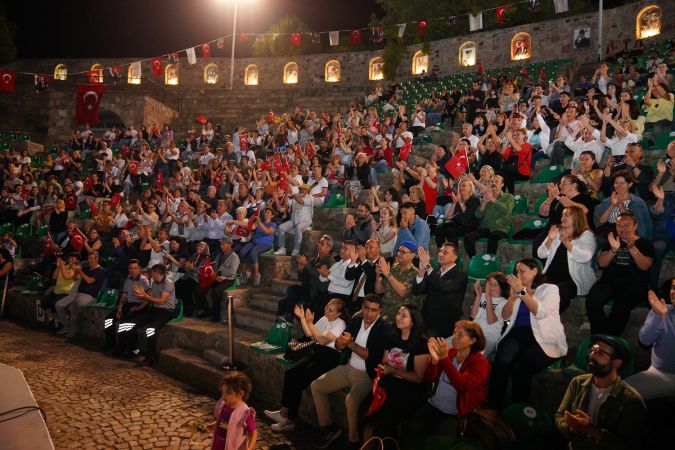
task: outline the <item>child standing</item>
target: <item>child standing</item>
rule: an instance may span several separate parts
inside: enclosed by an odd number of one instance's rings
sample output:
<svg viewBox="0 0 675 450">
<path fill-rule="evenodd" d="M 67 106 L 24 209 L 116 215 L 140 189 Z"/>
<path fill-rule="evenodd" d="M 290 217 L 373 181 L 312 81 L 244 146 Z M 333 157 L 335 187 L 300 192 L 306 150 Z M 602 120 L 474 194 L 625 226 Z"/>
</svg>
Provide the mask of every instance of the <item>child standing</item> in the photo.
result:
<svg viewBox="0 0 675 450">
<path fill-rule="evenodd" d="M 220 384 L 221 398 L 218 403 L 223 405 L 220 409 L 216 406 L 217 419 L 214 431 L 212 450 L 253 450 L 257 439 L 257 432 L 255 422 L 255 411 L 245 403 L 252 390 L 252 383 L 246 375 L 238 371 L 231 371 L 223 377 Z"/>
</svg>

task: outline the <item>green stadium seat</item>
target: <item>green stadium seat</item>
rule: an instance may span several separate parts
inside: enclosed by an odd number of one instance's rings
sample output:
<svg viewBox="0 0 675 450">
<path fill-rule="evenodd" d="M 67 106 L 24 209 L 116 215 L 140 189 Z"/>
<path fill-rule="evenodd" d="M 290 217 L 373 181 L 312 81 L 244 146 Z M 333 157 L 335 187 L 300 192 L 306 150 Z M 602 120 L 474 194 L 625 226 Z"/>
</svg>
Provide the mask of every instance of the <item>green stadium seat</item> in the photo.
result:
<svg viewBox="0 0 675 450">
<path fill-rule="evenodd" d="M 560 165 L 554 166 L 549 166 L 542 169 L 537 176 L 531 183 L 542 184 L 548 183 L 550 182 L 562 174 L 564 170 L 564 166 Z"/>
<path fill-rule="evenodd" d="M 19 237 L 28 237 L 32 235 L 32 225 L 28 224 L 23 224 L 18 227 L 16 231 L 16 236 Z"/>
<path fill-rule="evenodd" d="M 528 212 L 528 200 L 526 196 L 520 194 L 516 194 L 514 197 L 515 201 L 515 206 L 513 212 L 513 214 L 527 214 Z"/>
<path fill-rule="evenodd" d="M 21 246 L 17 246 L 15 250 L 14 259 L 18 259 L 22 258 L 22 248 Z"/>
<path fill-rule="evenodd" d="M 576 376 L 588 372 L 588 362 L 590 343 L 590 336 L 582 340 L 578 347 L 574 362 L 574 363 L 568 366 L 563 369 L 563 375 L 570 380 Z M 629 361 L 622 365 L 619 371 L 620 376 L 624 379 L 632 375 L 634 372 L 635 357 L 631 346 L 624 339 L 614 337 L 623 343 L 626 348 L 630 350 L 630 357 Z"/>
<path fill-rule="evenodd" d="M 13 223 L 9 222 L 0 225 L 0 235 L 3 235 L 8 232 L 12 232 L 14 228 L 14 227 Z"/>
<path fill-rule="evenodd" d="M 485 280 L 490 273 L 500 270 L 500 265 L 496 255 L 487 253 L 478 253 L 470 259 L 467 270 L 468 270 L 469 283 L 471 284 L 478 280 Z"/>
<path fill-rule="evenodd" d="M 47 225 L 45 225 L 40 227 L 35 230 L 35 235 L 38 236 L 46 236 L 49 230 L 49 226 Z"/>
<path fill-rule="evenodd" d="M 119 291 L 116 289 L 107 289 L 100 292 L 97 298 L 94 302 L 88 304 L 86 307 L 108 311 L 111 311 L 115 309 L 117 305 L 119 295 Z"/>
<path fill-rule="evenodd" d="M 534 209 L 531 211 L 531 215 L 535 215 L 535 216 L 539 215 L 539 209 L 544 202 L 545 202 L 548 197 L 548 194 L 542 194 L 541 196 L 537 198 L 534 205 Z"/>
<path fill-rule="evenodd" d="M 523 403 L 516 403 L 508 406 L 501 412 L 501 416 L 509 425 L 515 434 L 516 440 L 515 444 L 510 447 L 512 449 L 524 449 L 533 448 L 532 444 L 534 440 L 553 430 L 553 421 L 544 410 L 534 405 Z"/>
<path fill-rule="evenodd" d="M 177 304 L 176 311 L 174 317 L 169 323 L 176 323 L 181 322 L 184 318 L 184 308 L 183 303 L 181 299 L 177 299 Z"/>
</svg>

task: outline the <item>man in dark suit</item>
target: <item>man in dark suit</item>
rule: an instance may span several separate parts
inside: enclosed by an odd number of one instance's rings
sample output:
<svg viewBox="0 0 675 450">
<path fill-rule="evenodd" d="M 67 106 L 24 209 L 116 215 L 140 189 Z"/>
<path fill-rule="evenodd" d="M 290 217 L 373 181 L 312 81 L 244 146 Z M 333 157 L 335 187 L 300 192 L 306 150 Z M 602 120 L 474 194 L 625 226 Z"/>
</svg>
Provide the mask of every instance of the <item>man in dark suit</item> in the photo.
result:
<svg viewBox="0 0 675 450">
<path fill-rule="evenodd" d="M 463 301 L 468 281 L 466 273 L 460 271 L 456 264 L 458 256 L 456 246 L 449 242 L 445 242 L 438 253 L 439 269 L 433 269 L 430 263 L 430 254 L 422 248 L 419 249 L 419 268 L 415 283 L 412 288 L 412 294 L 426 294 L 423 305 L 422 312 L 427 331 L 430 336 L 441 337 L 446 337 L 451 335 L 456 322 L 461 318 Z"/>
<path fill-rule="evenodd" d="M 372 391 L 372 381 L 376 375 L 376 368 L 381 363 L 384 351 L 392 336 L 391 324 L 380 317 L 382 305 L 380 296 L 373 294 L 367 294 L 364 299 L 360 316 L 353 319 L 342 334 L 335 341 L 336 350 L 348 352 L 349 358 L 343 359 L 344 363 L 325 373 L 310 384 L 317 412 L 319 424 L 322 428 L 324 436 L 317 448 L 326 448 L 341 435 L 341 430 L 334 422 L 330 404 L 329 395 L 349 386 L 350 391 L 345 400 L 349 430 L 349 441 L 355 447 L 360 440 L 358 425 L 358 412 L 361 401 Z"/>
<path fill-rule="evenodd" d="M 380 243 L 375 239 L 369 239 L 364 246 L 357 246 L 355 250 L 352 249 L 351 263 L 345 271 L 345 280 L 354 280 L 354 290 L 352 296 L 352 303 L 347 307 L 352 314 L 360 310 L 363 300 L 366 295 L 375 293 L 375 284 L 377 276 L 376 271 L 376 267 L 377 263 L 381 257 L 380 250 Z"/>
</svg>

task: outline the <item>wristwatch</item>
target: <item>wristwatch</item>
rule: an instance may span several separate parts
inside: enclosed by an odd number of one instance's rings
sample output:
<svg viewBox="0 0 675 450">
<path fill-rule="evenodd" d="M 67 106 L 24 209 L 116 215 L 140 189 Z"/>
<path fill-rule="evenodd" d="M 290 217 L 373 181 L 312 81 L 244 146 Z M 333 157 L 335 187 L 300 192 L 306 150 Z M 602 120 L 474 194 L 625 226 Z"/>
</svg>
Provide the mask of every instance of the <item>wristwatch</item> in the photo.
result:
<svg viewBox="0 0 675 450">
<path fill-rule="evenodd" d="M 518 296 L 522 297 L 522 296 L 526 295 L 527 292 L 526 289 L 524 289 L 522 290 L 517 293 L 518 295 Z"/>
<path fill-rule="evenodd" d="M 390 279 L 392 276 L 392 274 L 390 273 L 386 274 L 385 277 L 386 279 Z"/>
</svg>

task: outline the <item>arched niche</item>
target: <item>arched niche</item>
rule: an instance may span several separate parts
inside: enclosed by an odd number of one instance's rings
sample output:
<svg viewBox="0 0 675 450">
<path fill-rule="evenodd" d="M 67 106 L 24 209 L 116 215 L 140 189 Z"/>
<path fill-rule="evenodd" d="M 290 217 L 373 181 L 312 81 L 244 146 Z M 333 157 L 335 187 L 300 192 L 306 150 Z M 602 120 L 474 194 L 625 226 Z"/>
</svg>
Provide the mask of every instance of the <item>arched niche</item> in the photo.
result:
<svg viewBox="0 0 675 450">
<path fill-rule="evenodd" d="M 371 59 L 369 63 L 369 80 L 382 80 L 384 77 L 383 71 L 384 63 L 382 57 L 378 56 Z"/>
<path fill-rule="evenodd" d="M 529 34 L 525 32 L 518 32 L 512 37 L 510 49 L 511 55 L 511 60 L 520 60 L 529 59 L 531 56 L 531 38 Z"/>
<path fill-rule="evenodd" d="M 299 74 L 298 64 L 295 62 L 289 62 L 284 66 L 283 79 L 283 84 L 298 84 Z"/>
<path fill-rule="evenodd" d="M 213 85 L 217 83 L 219 78 L 218 73 L 218 65 L 214 63 L 209 63 L 204 69 L 204 82 L 207 84 Z"/>
<path fill-rule="evenodd" d="M 469 41 L 464 43 L 459 47 L 458 56 L 458 61 L 460 66 L 465 67 L 471 67 L 476 65 L 477 61 L 477 46 L 474 41 Z"/>
<path fill-rule="evenodd" d="M 177 64 L 168 64 L 165 69 L 165 85 L 179 85 L 179 70 Z"/>
<path fill-rule="evenodd" d="M 249 64 L 245 69 L 244 77 L 244 81 L 245 85 L 253 86 L 259 84 L 259 70 L 257 64 Z"/>
<path fill-rule="evenodd" d="M 413 55 L 412 60 L 412 75 L 419 75 L 423 73 L 428 73 L 428 55 L 421 50 L 417 50 Z"/>
<path fill-rule="evenodd" d="M 142 77 L 141 71 L 140 64 L 131 64 L 127 70 L 127 80 L 128 84 L 137 84 L 135 85 L 141 84 L 141 75 Z"/>
<path fill-rule="evenodd" d="M 638 14 L 636 18 L 636 39 L 642 39 L 652 37 L 661 34 L 661 8 L 655 5 L 651 5 L 642 9 Z"/>
<path fill-rule="evenodd" d="M 337 60 L 329 60 L 325 65 L 325 82 L 339 82 L 341 78 L 341 63 Z"/>
</svg>

